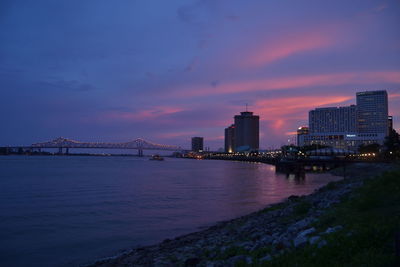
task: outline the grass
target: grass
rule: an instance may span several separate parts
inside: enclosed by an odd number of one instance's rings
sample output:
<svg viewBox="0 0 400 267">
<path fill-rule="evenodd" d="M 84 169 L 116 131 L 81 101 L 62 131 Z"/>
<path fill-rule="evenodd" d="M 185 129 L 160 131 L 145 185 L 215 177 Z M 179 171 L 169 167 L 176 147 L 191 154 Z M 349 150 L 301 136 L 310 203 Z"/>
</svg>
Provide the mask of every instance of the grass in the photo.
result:
<svg viewBox="0 0 400 267">
<path fill-rule="evenodd" d="M 328 245 L 319 248 L 315 245 L 308 245 L 300 249 L 285 253 L 281 256 L 275 258 L 271 261 L 263 264 L 265 266 L 400 266 L 400 265 L 395 265 L 400 263 L 395 257 L 395 233 L 400 231 L 400 171 L 394 171 L 384 174 L 377 178 L 366 181 L 365 185 L 356 191 L 352 197 L 345 200 L 320 218 L 315 224 L 316 229 L 323 230 L 331 226 L 341 225 L 345 227 L 341 230 L 324 236 Z M 302 203 L 299 207 L 298 213 L 306 213 L 309 207 L 306 203 Z M 336 186 L 331 185 L 332 189 Z"/>
</svg>

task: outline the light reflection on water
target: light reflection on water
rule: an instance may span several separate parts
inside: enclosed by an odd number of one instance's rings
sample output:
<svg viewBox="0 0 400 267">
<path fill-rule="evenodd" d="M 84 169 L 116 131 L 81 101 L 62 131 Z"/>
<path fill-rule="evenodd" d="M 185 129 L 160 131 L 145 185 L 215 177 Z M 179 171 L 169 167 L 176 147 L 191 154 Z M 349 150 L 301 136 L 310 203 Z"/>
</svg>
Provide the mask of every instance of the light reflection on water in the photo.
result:
<svg viewBox="0 0 400 267">
<path fill-rule="evenodd" d="M 307 174 L 305 179 L 296 179 L 290 176 L 276 174 L 273 166 L 265 164 L 223 161 L 191 160 L 167 158 L 164 162 L 150 161 L 146 158 L 121 157 L 46 157 L 2 156 L 0 162 L 0 266 L 66 266 L 89 262 L 95 259 L 115 254 L 124 249 L 150 244 L 211 225 L 218 221 L 230 219 L 258 210 L 271 203 L 278 202 L 288 196 L 307 194 L 330 181 L 340 179 L 328 174 Z"/>
</svg>

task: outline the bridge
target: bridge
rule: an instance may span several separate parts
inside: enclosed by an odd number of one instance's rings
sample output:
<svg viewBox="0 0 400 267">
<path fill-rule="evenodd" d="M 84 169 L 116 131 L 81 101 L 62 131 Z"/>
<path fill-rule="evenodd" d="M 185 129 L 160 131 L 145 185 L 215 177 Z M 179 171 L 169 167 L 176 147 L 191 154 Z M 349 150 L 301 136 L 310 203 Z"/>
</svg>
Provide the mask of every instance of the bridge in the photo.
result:
<svg viewBox="0 0 400 267">
<path fill-rule="evenodd" d="M 39 151 L 43 148 L 58 148 L 61 155 L 64 148 L 68 154 L 70 148 L 97 149 L 134 149 L 138 150 L 138 155 L 143 157 L 143 150 L 154 150 L 175 151 L 179 151 L 183 150 L 180 146 L 167 145 L 159 144 L 147 141 L 143 139 L 139 138 L 132 141 L 119 143 L 95 142 L 83 142 L 61 137 L 46 142 L 36 143 L 29 146 L 23 147 L 30 149 L 38 149 Z"/>
</svg>

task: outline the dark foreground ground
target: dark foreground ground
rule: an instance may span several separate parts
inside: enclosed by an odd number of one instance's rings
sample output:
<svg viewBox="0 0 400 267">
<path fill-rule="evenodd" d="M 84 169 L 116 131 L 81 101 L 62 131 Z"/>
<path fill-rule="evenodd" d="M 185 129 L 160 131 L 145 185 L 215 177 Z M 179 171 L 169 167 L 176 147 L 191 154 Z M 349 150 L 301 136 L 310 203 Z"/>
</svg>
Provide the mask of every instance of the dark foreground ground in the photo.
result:
<svg viewBox="0 0 400 267">
<path fill-rule="evenodd" d="M 282 203 L 271 205 L 260 211 L 240 218 L 218 224 L 206 230 L 178 237 L 172 240 L 165 240 L 159 244 L 135 249 L 123 254 L 96 262 L 93 266 L 292 266 L 400 266 L 396 246 L 400 246 L 400 174 L 399 167 L 393 164 L 375 164 L 359 163 L 346 167 L 346 178 L 340 181 L 331 183 L 308 196 L 292 196 Z M 344 171 L 339 169 L 336 172 L 340 176 Z"/>
</svg>

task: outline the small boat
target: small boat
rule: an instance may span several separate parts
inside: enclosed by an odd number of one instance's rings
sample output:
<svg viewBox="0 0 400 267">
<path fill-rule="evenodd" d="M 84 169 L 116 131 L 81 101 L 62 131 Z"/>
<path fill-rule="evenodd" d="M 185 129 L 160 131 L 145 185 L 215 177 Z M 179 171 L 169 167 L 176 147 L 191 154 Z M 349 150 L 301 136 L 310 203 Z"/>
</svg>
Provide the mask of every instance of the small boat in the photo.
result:
<svg viewBox="0 0 400 267">
<path fill-rule="evenodd" d="M 154 155 L 148 160 L 155 160 L 162 161 L 165 159 L 159 155 Z"/>
</svg>

